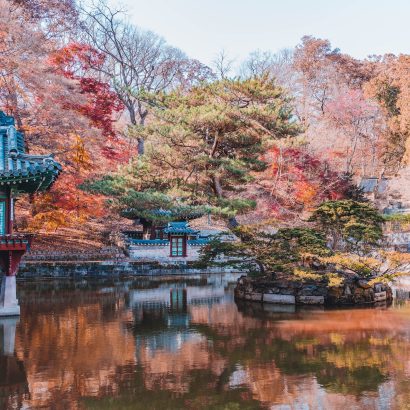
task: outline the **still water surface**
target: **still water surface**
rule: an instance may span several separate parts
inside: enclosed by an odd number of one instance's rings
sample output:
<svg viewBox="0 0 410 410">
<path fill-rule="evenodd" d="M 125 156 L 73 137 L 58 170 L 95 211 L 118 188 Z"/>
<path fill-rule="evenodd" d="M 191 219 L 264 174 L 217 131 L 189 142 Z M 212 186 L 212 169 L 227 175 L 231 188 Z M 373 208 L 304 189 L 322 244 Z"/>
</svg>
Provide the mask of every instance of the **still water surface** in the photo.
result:
<svg viewBox="0 0 410 410">
<path fill-rule="evenodd" d="M 410 409 L 410 304 L 402 304 L 383 309 L 327 310 L 300 310 L 292 313 L 291 309 L 255 304 L 236 304 L 233 298 L 233 275 L 198 276 L 189 278 L 135 279 L 92 281 L 40 281 L 19 283 L 19 295 L 22 311 L 19 321 L 0 319 L 0 408 L 11 409 L 244 409 Z"/>
</svg>

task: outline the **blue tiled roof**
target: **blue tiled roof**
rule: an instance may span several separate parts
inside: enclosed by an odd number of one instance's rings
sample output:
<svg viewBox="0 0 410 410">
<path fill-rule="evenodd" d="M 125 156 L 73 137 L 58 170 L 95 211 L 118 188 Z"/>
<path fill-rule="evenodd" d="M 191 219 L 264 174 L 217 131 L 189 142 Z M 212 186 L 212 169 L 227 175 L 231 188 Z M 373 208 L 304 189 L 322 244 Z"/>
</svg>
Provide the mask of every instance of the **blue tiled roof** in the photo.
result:
<svg viewBox="0 0 410 410">
<path fill-rule="evenodd" d="M 199 233 L 199 231 L 195 230 L 190 227 L 189 226 L 187 222 L 169 222 L 167 228 L 164 229 L 164 233 L 169 234 L 179 234 L 183 235 L 184 234 L 191 235 L 195 235 Z"/>
<path fill-rule="evenodd" d="M 130 242 L 131 244 L 136 245 L 168 245 L 169 243 L 169 241 L 167 240 L 153 239 L 154 240 L 148 239 L 131 239 Z"/>
<path fill-rule="evenodd" d="M 6 115 L 0 111 L 0 185 L 7 185 L 19 191 L 31 193 L 48 189 L 61 172 L 61 165 L 55 161 L 52 155 L 29 155 L 25 153 L 24 139 L 22 134 L 16 130 L 13 117 Z"/>
</svg>

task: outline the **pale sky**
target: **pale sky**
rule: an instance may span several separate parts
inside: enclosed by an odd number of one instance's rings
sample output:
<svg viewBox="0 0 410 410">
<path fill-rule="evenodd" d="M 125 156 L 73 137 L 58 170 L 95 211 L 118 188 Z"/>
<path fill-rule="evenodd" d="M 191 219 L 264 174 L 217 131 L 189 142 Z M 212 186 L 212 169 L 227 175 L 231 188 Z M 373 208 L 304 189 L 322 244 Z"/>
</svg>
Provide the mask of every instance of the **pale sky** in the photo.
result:
<svg viewBox="0 0 410 410">
<path fill-rule="evenodd" d="M 218 52 L 223 48 L 230 58 L 243 59 L 254 49 L 275 51 L 285 48 L 293 48 L 299 41 L 302 36 L 306 34 L 328 39 L 343 52 L 358 58 L 363 58 L 371 54 L 397 53 L 410 53 L 410 0 L 214 0 L 108 0 L 112 5 L 121 6 L 128 11 L 130 21 L 143 28 L 151 30 L 164 37 L 168 43 L 185 51 L 190 57 L 198 59 L 206 64 L 211 64 Z"/>
</svg>

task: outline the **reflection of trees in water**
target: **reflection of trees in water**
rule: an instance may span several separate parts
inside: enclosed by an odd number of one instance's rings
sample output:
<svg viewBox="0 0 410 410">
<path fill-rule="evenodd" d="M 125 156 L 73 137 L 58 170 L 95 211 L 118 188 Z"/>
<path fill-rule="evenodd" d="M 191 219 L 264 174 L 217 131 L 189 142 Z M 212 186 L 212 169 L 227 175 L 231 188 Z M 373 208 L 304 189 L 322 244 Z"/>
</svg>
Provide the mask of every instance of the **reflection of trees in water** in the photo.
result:
<svg viewBox="0 0 410 410">
<path fill-rule="evenodd" d="M 135 342 L 121 324 L 130 319 L 130 313 L 124 310 L 124 302 L 120 292 L 107 291 L 106 286 L 80 290 L 76 287 L 68 290 L 60 285 L 54 290 L 48 283 L 44 290 L 23 286 L 21 299 L 22 309 L 21 320 L 17 330 L 16 347 L 17 357 L 25 363 L 31 396 L 24 404 L 28 407 L 39 407 L 76 408 L 79 398 L 86 396 L 112 395 L 118 393 L 119 386 L 124 377 L 133 373 L 129 371 L 129 364 L 135 364 Z"/>
<path fill-rule="evenodd" d="M 81 284 L 82 290 L 75 285 L 68 290 L 60 285 L 55 289 L 49 284 L 44 288 L 21 287 L 24 292 L 21 322 L 18 326 L 15 360 L 25 365 L 31 396 L 19 395 L 25 407 L 51 406 L 54 402 L 66 408 L 86 407 L 95 408 L 145 408 L 194 409 L 257 408 L 263 405 L 295 404 L 316 409 L 320 398 L 322 408 L 354 408 L 366 405 L 371 409 L 380 404 L 380 391 L 393 391 L 398 402 L 405 403 L 410 394 L 410 385 L 404 382 L 410 373 L 410 328 L 409 311 L 299 311 L 295 313 L 264 311 L 259 304 L 236 305 L 227 298 L 202 304 L 189 304 L 184 296 L 184 286 L 174 280 L 170 287 L 177 290 L 174 295 L 168 290 L 169 303 L 163 306 L 138 304 L 131 310 L 127 309 L 127 291 L 123 283 L 118 289 L 107 280 L 101 286 Z"/>
<path fill-rule="evenodd" d="M 372 309 L 317 312 L 300 312 L 294 315 L 257 311 L 262 305 L 244 304 L 239 306 L 240 311 L 248 318 L 261 317 L 260 327 L 243 330 L 247 337 L 240 350 L 235 351 L 229 346 L 225 346 L 226 350 L 222 354 L 234 356 L 233 361 L 239 361 L 249 367 L 249 362 L 273 363 L 284 377 L 289 376 L 296 377 L 312 375 L 328 393 L 340 393 L 344 395 L 356 395 L 358 400 L 363 393 L 377 392 L 383 384 L 394 376 L 399 380 L 403 377 L 404 364 L 410 360 L 408 318 L 391 311 L 379 311 Z M 405 395 L 410 394 L 410 385 L 407 385 Z"/>
</svg>

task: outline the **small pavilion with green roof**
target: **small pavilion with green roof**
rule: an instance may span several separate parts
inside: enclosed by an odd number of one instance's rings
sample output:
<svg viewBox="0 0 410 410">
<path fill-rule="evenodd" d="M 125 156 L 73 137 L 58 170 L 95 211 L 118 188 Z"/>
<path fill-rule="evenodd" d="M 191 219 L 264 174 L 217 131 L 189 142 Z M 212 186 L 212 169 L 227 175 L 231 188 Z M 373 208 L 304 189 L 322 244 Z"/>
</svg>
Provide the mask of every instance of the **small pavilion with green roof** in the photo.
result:
<svg viewBox="0 0 410 410">
<path fill-rule="evenodd" d="M 3 275 L 0 294 L 0 316 L 19 314 L 20 310 L 16 296 L 15 278 L 21 258 L 29 248 L 31 240 L 31 236 L 27 234 L 13 233 L 13 226 L 15 218 L 14 213 L 14 198 L 18 195 L 24 193 L 34 194 L 49 189 L 61 171 L 61 165 L 55 161 L 52 155 L 30 155 L 26 153 L 23 134 L 16 130 L 14 118 L 0 111 L 0 265 Z"/>
</svg>

